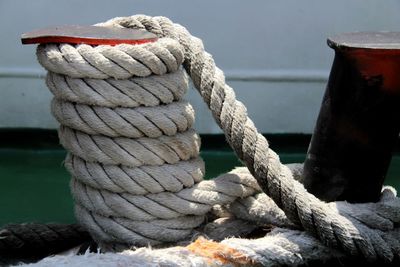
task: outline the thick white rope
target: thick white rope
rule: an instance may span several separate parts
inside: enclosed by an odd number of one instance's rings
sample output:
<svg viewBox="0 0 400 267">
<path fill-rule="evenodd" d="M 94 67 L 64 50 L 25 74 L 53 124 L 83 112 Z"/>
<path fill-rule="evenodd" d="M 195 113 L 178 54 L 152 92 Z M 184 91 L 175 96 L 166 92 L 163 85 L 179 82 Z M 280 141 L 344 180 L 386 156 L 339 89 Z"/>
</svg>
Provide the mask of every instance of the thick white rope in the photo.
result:
<svg viewBox="0 0 400 267">
<path fill-rule="evenodd" d="M 76 204 L 76 214 L 79 221 L 89 230 L 96 240 L 104 245 L 111 244 L 140 245 L 174 242 L 189 237 L 195 228 L 202 224 L 204 217 L 215 205 L 226 205 L 240 217 L 250 219 L 258 207 L 257 217 L 267 218 L 272 216 L 259 216 L 264 210 L 257 205 L 254 196 L 260 189 L 250 173 L 254 175 L 261 187 L 286 214 L 283 225 L 296 225 L 303 228 L 312 236 L 318 237 L 324 244 L 341 250 L 351 255 L 363 256 L 370 260 L 378 258 L 390 261 L 400 253 L 400 244 L 393 235 L 400 220 L 400 202 L 392 191 L 386 190 L 379 203 L 349 204 L 344 202 L 326 203 L 320 201 L 305 190 L 301 183 L 295 180 L 289 168 L 281 164 L 277 155 L 269 149 L 267 141 L 256 129 L 247 115 L 244 105 L 235 99 L 234 91 L 225 83 L 222 71 L 216 67 L 211 56 L 205 52 L 201 40 L 192 36 L 181 26 L 161 17 L 134 16 L 114 19 L 99 25 L 110 27 L 124 27 L 145 29 L 161 37 L 157 42 L 137 45 L 98 46 L 61 44 L 39 46 L 37 52 L 39 62 L 49 71 L 47 82 L 55 97 L 52 106 L 53 113 L 63 126 L 59 130 L 61 143 L 71 152 L 66 164 L 73 177 L 71 185 Z M 201 181 L 204 170 L 198 154 L 200 144 L 198 136 L 190 129 L 194 118 L 193 111 L 189 104 L 182 102 L 181 98 L 187 87 L 187 80 L 180 67 L 182 63 L 186 70 L 224 132 L 229 143 L 251 173 L 239 169 L 212 181 Z M 271 208 L 266 207 L 264 214 L 270 214 Z M 281 220 L 269 220 L 273 223 Z"/>
<path fill-rule="evenodd" d="M 88 253 L 84 255 L 77 256 L 73 253 L 46 258 L 38 263 L 29 265 L 33 267 L 72 266 L 95 266 L 110 267 L 119 266 L 123 267 L 134 266 L 142 267 L 171 266 L 182 267 L 195 266 L 199 267 L 204 266 L 217 266 L 221 267 L 244 266 L 296 266 L 315 261 L 324 262 L 332 259 L 332 254 L 337 259 L 343 259 L 343 254 L 337 251 L 329 249 L 317 240 L 303 231 L 283 229 L 277 228 L 264 237 L 256 239 L 228 238 L 217 244 L 200 239 L 188 246 L 177 246 L 163 249 L 139 248 L 135 250 L 126 250 L 120 253 L 106 253 L 102 254 Z M 207 255 L 202 253 L 203 250 L 210 253 Z M 213 249 L 213 245 L 218 246 Z"/>
<path fill-rule="evenodd" d="M 127 45 L 118 46 L 138 57 L 129 61 L 140 61 L 145 66 L 152 70 L 151 75 L 145 78 L 118 76 L 123 71 L 113 73 L 117 78 L 97 79 L 99 75 L 98 71 L 85 78 L 74 78 L 81 70 L 74 71 L 64 59 L 71 59 L 72 45 L 60 45 L 59 51 L 67 51 L 68 56 L 57 55 L 56 46 L 38 46 L 38 56 L 41 63 L 49 68 L 55 68 L 58 64 L 67 65 L 55 71 L 63 73 L 48 72 L 47 85 L 55 96 L 52 102 L 52 113 L 60 123 L 59 135 L 61 143 L 69 152 L 65 165 L 73 177 L 71 187 L 76 206 L 75 211 L 78 219 L 104 247 L 108 244 L 144 245 L 183 240 L 191 235 L 194 229 L 204 222 L 204 217 L 215 205 L 232 203 L 235 199 L 253 195 L 260 190 L 256 181 L 249 173 L 240 169 L 211 181 L 202 181 L 204 173 L 204 164 L 198 156 L 200 141 L 197 135 L 191 128 L 194 122 L 194 112 L 190 104 L 181 99 L 188 88 L 188 79 L 185 71 L 178 67 L 183 63 L 183 53 L 177 42 L 163 39 L 156 43 L 128 47 Z M 272 216 L 260 221 L 265 223 L 278 222 L 282 225 L 289 224 L 282 212 L 280 220 Z M 81 62 L 71 64 L 76 68 L 90 69 L 76 53 L 74 60 Z M 129 59 L 117 59 L 112 50 L 96 47 L 102 53 L 106 52 L 114 61 L 119 62 Z M 131 75 L 137 76 L 136 68 L 132 68 Z M 243 208 L 237 208 L 239 214 L 243 213 Z M 160 76 L 167 71 L 175 71 Z"/>
</svg>

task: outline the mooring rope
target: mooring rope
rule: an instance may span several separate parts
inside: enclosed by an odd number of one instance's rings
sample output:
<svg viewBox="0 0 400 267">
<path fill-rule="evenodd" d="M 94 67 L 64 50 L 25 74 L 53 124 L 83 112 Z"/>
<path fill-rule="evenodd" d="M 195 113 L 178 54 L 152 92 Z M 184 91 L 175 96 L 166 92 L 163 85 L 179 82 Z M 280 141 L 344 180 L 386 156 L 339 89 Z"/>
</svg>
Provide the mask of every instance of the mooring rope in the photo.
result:
<svg viewBox="0 0 400 267">
<path fill-rule="evenodd" d="M 28 223 L 26 224 L 12 224 L 4 226 L 0 230 L 0 266 L 6 266 L 13 263 L 37 261 L 48 255 L 60 253 L 70 248 L 91 240 L 91 238 L 87 232 L 81 226 L 74 224 L 46 224 Z"/>
<path fill-rule="evenodd" d="M 216 67 L 212 56 L 205 51 L 201 40 L 193 36 L 183 27 L 163 17 L 151 17 L 140 15 L 112 19 L 97 26 L 143 29 L 158 35 L 159 41 L 138 45 L 92 46 L 88 45 L 52 44 L 40 45 L 37 50 L 38 61 L 49 71 L 47 83 L 55 98 L 52 104 L 53 114 L 61 124 L 59 134 L 61 142 L 70 153 L 65 164 L 73 177 L 71 184 L 77 219 L 101 245 L 143 245 L 175 242 L 190 237 L 194 229 L 203 223 L 205 215 L 216 205 L 234 206 L 238 203 L 252 198 L 262 190 L 282 209 L 292 225 L 302 228 L 311 236 L 317 237 L 323 244 L 354 256 L 362 256 L 369 260 L 381 259 L 391 261 L 400 254 L 399 230 L 397 226 L 400 221 L 400 202 L 393 189 L 385 189 L 378 203 L 352 204 L 344 202 L 324 203 L 306 191 L 302 184 L 293 178 L 293 172 L 280 162 L 278 155 L 270 149 L 267 140 L 260 134 L 247 114 L 245 106 L 236 99 L 233 89 L 227 85 L 222 71 Z M 186 71 L 224 133 L 229 144 L 247 167 L 249 171 L 237 170 L 212 181 L 201 181 L 205 170 L 199 155 L 200 141 L 198 136 L 191 128 L 195 119 L 192 107 L 181 99 L 189 84 L 181 65 Z M 243 209 L 237 208 L 237 214 L 244 218 Z M 253 207 L 249 205 L 244 210 L 250 215 Z M 248 257 L 252 257 L 247 249 L 242 249 Z M 270 242 L 264 246 L 281 246 Z"/>
</svg>

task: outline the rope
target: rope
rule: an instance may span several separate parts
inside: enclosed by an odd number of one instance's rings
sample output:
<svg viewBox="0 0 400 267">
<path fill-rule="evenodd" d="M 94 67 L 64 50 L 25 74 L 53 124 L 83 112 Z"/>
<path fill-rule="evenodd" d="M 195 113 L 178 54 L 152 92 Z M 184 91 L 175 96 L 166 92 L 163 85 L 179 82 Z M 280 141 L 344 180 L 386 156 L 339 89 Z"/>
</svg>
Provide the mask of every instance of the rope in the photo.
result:
<svg viewBox="0 0 400 267">
<path fill-rule="evenodd" d="M 40 45 L 37 50 L 38 61 L 48 70 L 47 84 L 56 97 L 51 106 L 53 113 L 61 125 L 59 133 L 61 143 L 70 153 L 66 161 L 66 166 L 73 176 L 71 184 L 77 219 L 102 246 L 158 244 L 186 239 L 203 223 L 205 216 L 216 205 L 227 206 L 240 217 L 252 218 L 253 205 L 247 205 L 242 203 L 255 203 L 254 196 L 262 189 L 285 214 L 284 224 L 302 228 L 311 236 L 317 237 L 324 245 L 340 250 L 349 255 L 363 257 L 369 260 L 381 259 L 391 262 L 400 252 L 400 243 L 396 238 L 400 216 L 400 203 L 392 189 L 384 189 L 379 203 L 351 204 L 344 202 L 325 203 L 308 193 L 300 182 L 294 179 L 292 171 L 280 162 L 277 154 L 269 148 L 268 142 L 257 130 L 246 112 L 245 106 L 235 98 L 234 90 L 225 83 L 223 72 L 215 66 L 212 56 L 205 52 L 201 40 L 190 35 L 186 29 L 163 17 L 151 17 L 140 15 L 113 19 L 98 26 L 144 29 L 161 37 L 157 42 L 140 45 L 99 46 L 60 44 Z M 191 105 L 180 100 L 187 87 L 187 79 L 180 68 L 181 63 L 208 106 L 230 145 L 249 170 L 235 170 L 212 181 L 202 181 L 204 170 L 202 161 L 198 156 L 200 143 L 199 138 L 191 128 L 194 117 Z"/>
<path fill-rule="evenodd" d="M 186 246 L 179 246 L 161 249 L 141 248 L 134 250 L 127 250 L 121 253 L 114 253 L 96 254 L 90 253 L 83 256 L 77 256 L 73 255 L 49 257 L 36 264 L 29 265 L 33 267 L 54 266 L 101 266 L 105 267 L 122 266 L 176 266 L 180 267 L 195 266 L 217 266 L 221 267 L 242 266 L 296 266 L 311 262 L 321 261 L 332 264 L 327 266 L 342 266 L 343 262 L 343 255 L 338 252 L 329 250 L 314 238 L 301 231 L 282 229 L 275 229 L 271 233 L 264 237 L 252 240 L 233 238 L 228 238 L 221 242 L 215 242 L 200 238 L 194 242 Z M 336 260 L 331 259 L 332 254 L 336 255 Z M 273 244 L 270 246 L 265 246 L 265 244 Z"/>
<path fill-rule="evenodd" d="M 38 224 L 30 223 L 28 224 L 10 224 L 0 229 L 0 263 L 2 266 L 13 263 L 22 262 L 29 262 L 36 261 L 46 256 L 56 254 L 78 245 L 91 239 L 88 233 L 78 225 L 73 224 L 69 225 L 57 224 Z"/>
</svg>

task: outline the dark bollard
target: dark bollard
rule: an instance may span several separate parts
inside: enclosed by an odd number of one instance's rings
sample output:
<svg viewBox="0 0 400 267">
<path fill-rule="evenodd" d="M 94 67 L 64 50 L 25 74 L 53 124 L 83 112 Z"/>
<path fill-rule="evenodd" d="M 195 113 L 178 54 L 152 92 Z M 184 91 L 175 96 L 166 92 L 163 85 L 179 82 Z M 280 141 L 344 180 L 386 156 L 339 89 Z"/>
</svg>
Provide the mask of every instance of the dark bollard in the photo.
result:
<svg viewBox="0 0 400 267">
<path fill-rule="evenodd" d="M 339 35 L 328 39 L 328 45 L 335 50 L 335 57 L 320 112 L 304 166 L 304 185 L 308 191 L 324 201 L 345 200 L 352 202 L 373 202 L 379 199 L 381 189 L 391 158 L 393 148 L 399 136 L 400 126 L 400 33 L 387 33 L 351 33 Z"/>
</svg>

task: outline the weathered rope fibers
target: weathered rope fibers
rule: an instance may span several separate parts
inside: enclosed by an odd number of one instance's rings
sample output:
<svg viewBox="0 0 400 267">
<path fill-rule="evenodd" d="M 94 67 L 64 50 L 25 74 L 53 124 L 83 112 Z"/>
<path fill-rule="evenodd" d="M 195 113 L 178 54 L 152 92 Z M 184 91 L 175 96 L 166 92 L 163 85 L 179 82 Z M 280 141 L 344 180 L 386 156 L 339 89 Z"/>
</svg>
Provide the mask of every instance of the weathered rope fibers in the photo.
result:
<svg viewBox="0 0 400 267">
<path fill-rule="evenodd" d="M 76 214 L 79 221 L 90 231 L 92 236 L 103 245 L 141 245 L 174 242 L 187 238 L 204 220 L 204 216 L 215 204 L 234 206 L 257 193 L 260 189 L 253 179 L 253 174 L 261 187 L 286 214 L 285 221 L 303 228 L 307 233 L 320 239 L 324 244 L 354 256 L 362 256 L 370 260 L 381 259 L 390 261 L 400 254 L 397 225 L 400 220 L 399 201 L 391 190 L 387 189 L 378 203 L 356 204 L 351 205 L 345 202 L 324 203 L 308 193 L 300 183 L 294 179 L 290 169 L 280 163 L 278 155 L 270 149 L 266 140 L 257 130 L 247 115 L 244 105 L 236 99 L 233 90 L 226 84 L 222 71 L 216 67 L 211 55 L 204 51 L 201 40 L 192 36 L 181 26 L 163 17 L 149 17 L 141 15 L 114 19 L 98 25 L 103 26 L 145 29 L 161 37 L 157 42 L 140 45 L 97 46 L 60 44 L 39 46 L 37 53 L 40 63 L 49 71 L 47 83 L 55 98 L 52 104 L 53 113 L 62 125 L 60 129 L 60 140 L 70 153 L 65 164 L 73 176 L 71 185 L 76 204 Z M 180 68 L 182 64 L 225 134 L 228 142 L 250 171 L 239 170 L 212 181 L 201 181 L 205 169 L 198 155 L 200 143 L 197 135 L 190 129 L 195 118 L 190 104 L 182 102 L 181 98 L 187 87 L 187 79 Z M 252 207 L 248 206 L 247 214 L 251 214 Z M 271 260 L 265 256 L 260 262 Z M 251 253 L 242 247 L 249 257 Z"/>
</svg>

